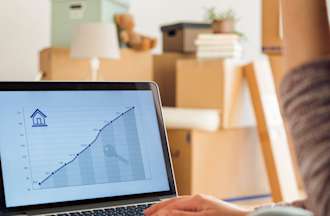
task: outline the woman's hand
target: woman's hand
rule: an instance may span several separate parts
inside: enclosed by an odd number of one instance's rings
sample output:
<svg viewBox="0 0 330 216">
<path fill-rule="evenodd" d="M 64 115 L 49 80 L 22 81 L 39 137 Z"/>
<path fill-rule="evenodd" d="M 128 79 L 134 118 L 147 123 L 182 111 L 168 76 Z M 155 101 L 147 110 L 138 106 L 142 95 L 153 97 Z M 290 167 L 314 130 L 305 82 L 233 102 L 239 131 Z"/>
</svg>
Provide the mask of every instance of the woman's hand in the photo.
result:
<svg viewBox="0 0 330 216">
<path fill-rule="evenodd" d="M 251 212 L 247 209 L 240 208 L 236 206 L 219 200 L 215 198 L 210 196 L 200 195 L 196 195 L 194 196 L 189 196 L 171 199 L 155 205 L 145 211 L 145 216 L 205 216 L 245 216 Z"/>
</svg>

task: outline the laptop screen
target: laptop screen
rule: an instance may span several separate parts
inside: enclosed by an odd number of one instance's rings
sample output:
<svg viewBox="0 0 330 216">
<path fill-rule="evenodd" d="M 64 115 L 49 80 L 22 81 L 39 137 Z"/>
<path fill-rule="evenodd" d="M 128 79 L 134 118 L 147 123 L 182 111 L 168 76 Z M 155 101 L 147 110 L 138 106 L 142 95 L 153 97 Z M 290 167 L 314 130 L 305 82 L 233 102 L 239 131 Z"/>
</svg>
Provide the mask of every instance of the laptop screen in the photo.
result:
<svg viewBox="0 0 330 216">
<path fill-rule="evenodd" d="M 170 190 L 153 94 L 151 90 L 98 90 L 70 91 L 65 90 L 61 91 L 0 91 L 0 139 L 2 172 L 5 201 L 6 207 L 17 207 L 101 198 L 150 193 Z"/>
</svg>

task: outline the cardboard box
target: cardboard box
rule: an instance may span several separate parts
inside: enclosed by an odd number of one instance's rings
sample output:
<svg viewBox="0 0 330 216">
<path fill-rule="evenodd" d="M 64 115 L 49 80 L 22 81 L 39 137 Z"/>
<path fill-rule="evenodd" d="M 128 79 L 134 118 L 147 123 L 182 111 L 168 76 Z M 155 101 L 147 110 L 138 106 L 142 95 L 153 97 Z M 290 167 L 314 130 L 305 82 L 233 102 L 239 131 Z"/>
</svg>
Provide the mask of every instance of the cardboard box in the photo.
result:
<svg viewBox="0 0 330 216">
<path fill-rule="evenodd" d="M 200 193 L 213 195 L 221 199 L 228 199 L 259 195 L 268 195 L 270 191 L 267 178 L 263 159 L 261 154 L 258 136 L 256 128 L 242 128 L 238 129 L 222 130 L 216 132 L 205 132 L 193 130 L 168 130 L 168 135 L 178 191 L 180 195 L 187 195 Z"/>
<path fill-rule="evenodd" d="M 174 107 L 176 98 L 176 64 L 179 59 L 185 59 L 194 57 L 194 55 L 177 53 L 173 52 L 169 52 L 161 54 L 157 55 L 154 55 L 153 60 L 153 71 L 154 81 L 158 84 L 163 105 L 165 106 Z"/>
<path fill-rule="evenodd" d="M 182 108 L 194 108 L 219 109 L 221 114 L 222 128 L 249 127 L 255 125 L 254 113 L 247 87 L 243 81 L 243 71 L 237 60 L 231 59 L 227 59 L 223 60 L 219 59 L 207 60 L 189 59 L 177 60 L 176 85 L 176 106 Z"/>
<path fill-rule="evenodd" d="M 178 23 L 176 24 L 163 26 L 162 25 L 161 30 L 163 33 L 163 48 L 164 52 L 175 52 L 192 53 L 196 51 L 195 41 L 197 38 L 199 34 L 206 33 L 210 33 L 212 32 L 212 28 L 210 24 L 204 23 Z"/>
<path fill-rule="evenodd" d="M 130 0 L 51 0 L 52 4 L 51 37 L 51 43 L 52 47 L 63 48 L 70 48 L 72 29 L 77 25 L 82 23 L 95 22 L 104 22 L 113 23 L 113 18 L 114 14 L 119 13 L 128 13 Z"/>
<path fill-rule="evenodd" d="M 176 86 L 176 106 L 184 108 L 199 108 L 218 109 L 222 110 L 223 106 L 223 97 L 224 93 L 223 89 L 225 80 L 224 75 L 224 67 L 225 61 L 221 60 L 204 60 L 190 59 L 188 60 L 181 60 L 177 61 Z"/>
<path fill-rule="evenodd" d="M 271 54 L 277 54 L 282 53 L 283 42 L 282 35 L 282 25 L 280 4 L 280 0 L 262 0 L 262 48 L 264 53 Z"/>
<path fill-rule="evenodd" d="M 153 79 L 152 56 L 150 52 L 137 52 L 130 49 L 121 49 L 121 58 L 118 60 L 101 60 L 101 64 L 99 76 L 99 80 L 124 81 L 149 81 Z M 49 48 L 41 51 L 40 56 L 40 69 L 43 74 L 43 80 L 91 80 L 91 75 L 89 61 L 87 60 L 82 60 L 72 59 L 70 56 L 70 50 L 63 48 Z"/>
</svg>

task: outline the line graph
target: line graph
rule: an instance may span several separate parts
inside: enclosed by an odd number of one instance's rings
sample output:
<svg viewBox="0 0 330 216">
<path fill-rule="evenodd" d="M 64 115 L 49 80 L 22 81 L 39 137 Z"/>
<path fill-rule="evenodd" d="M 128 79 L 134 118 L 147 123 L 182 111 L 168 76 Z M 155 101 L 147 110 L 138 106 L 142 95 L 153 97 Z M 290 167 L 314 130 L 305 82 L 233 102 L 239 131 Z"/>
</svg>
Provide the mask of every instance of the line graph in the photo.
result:
<svg viewBox="0 0 330 216">
<path fill-rule="evenodd" d="M 159 121 L 152 91 L 141 89 L 137 91 L 125 90 L 85 90 L 79 89 L 75 91 L 68 90 L 58 91 L 22 91 L 4 92 L 0 97 L 5 103 L 0 106 L 0 116 L 2 121 L 0 133 L 1 151 L 1 161 L 7 207 L 15 207 L 56 203 L 111 197 L 125 196 L 131 194 L 143 194 L 153 192 L 171 190 L 167 170 L 167 163 L 162 141 L 162 132 L 159 128 Z"/>
<path fill-rule="evenodd" d="M 27 134 L 29 138 L 28 148 L 31 155 L 31 165 L 32 189 L 36 190 L 100 184 L 122 182 L 136 181 L 149 179 L 149 169 L 145 167 L 144 161 L 142 155 L 136 120 L 136 106 L 130 106 L 125 108 L 115 107 L 87 107 L 63 108 L 56 107 L 52 108 L 44 109 L 48 115 L 47 123 L 49 127 L 27 127 Z M 119 109 L 124 111 L 118 112 Z M 106 118 L 112 120 L 104 120 Z"/>
<path fill-rule="evenodd" d="M 102 131 L 110 125 L 112 124 L 126 114 L 135 108 L 136 107 L 131 107 L 131 108 L 124 112 L 119 115 L 101 128 L 98 133 L 94 139 L 94 140 L 78 153 L 77 153 L 73 159 L 65 163 L 60 167 L 54 171 L 46 177 L 41 181 L 37 184 L 40 186 L 44 183 L 50 178 L 53 176 L 65 167 L 73 162 L 84 152 L 88 149 L 92 147 L 92 145 L 94 145 L 99 137 Z M 114 154 L 118 157 L 117 153 Z"/>
</svg>

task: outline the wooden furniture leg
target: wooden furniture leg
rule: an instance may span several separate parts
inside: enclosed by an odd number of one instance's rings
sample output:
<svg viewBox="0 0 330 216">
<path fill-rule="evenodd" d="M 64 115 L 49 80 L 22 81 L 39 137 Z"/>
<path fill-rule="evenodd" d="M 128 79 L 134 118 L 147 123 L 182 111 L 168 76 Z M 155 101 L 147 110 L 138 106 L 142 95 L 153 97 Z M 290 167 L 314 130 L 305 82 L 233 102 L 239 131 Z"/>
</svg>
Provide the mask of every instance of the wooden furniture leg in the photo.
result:
<svg viewBox="0 0 330 216">
<path fill-rule="evenodd" d="M 268 61 L 265 58 L 264 60 L 252 63 L 244 67 L 244 75 L 247 79 L 255 113 L 260 140 L 268 177 L 273 197 L 273 201 L 277 202 L 282 201 L 291 201 L 299 198 L 297 182 L 294 173 L 294 169 L 287 138 L 284 124 L 281 116 L 275 88 L 270 66 Z"/>
</svg>

